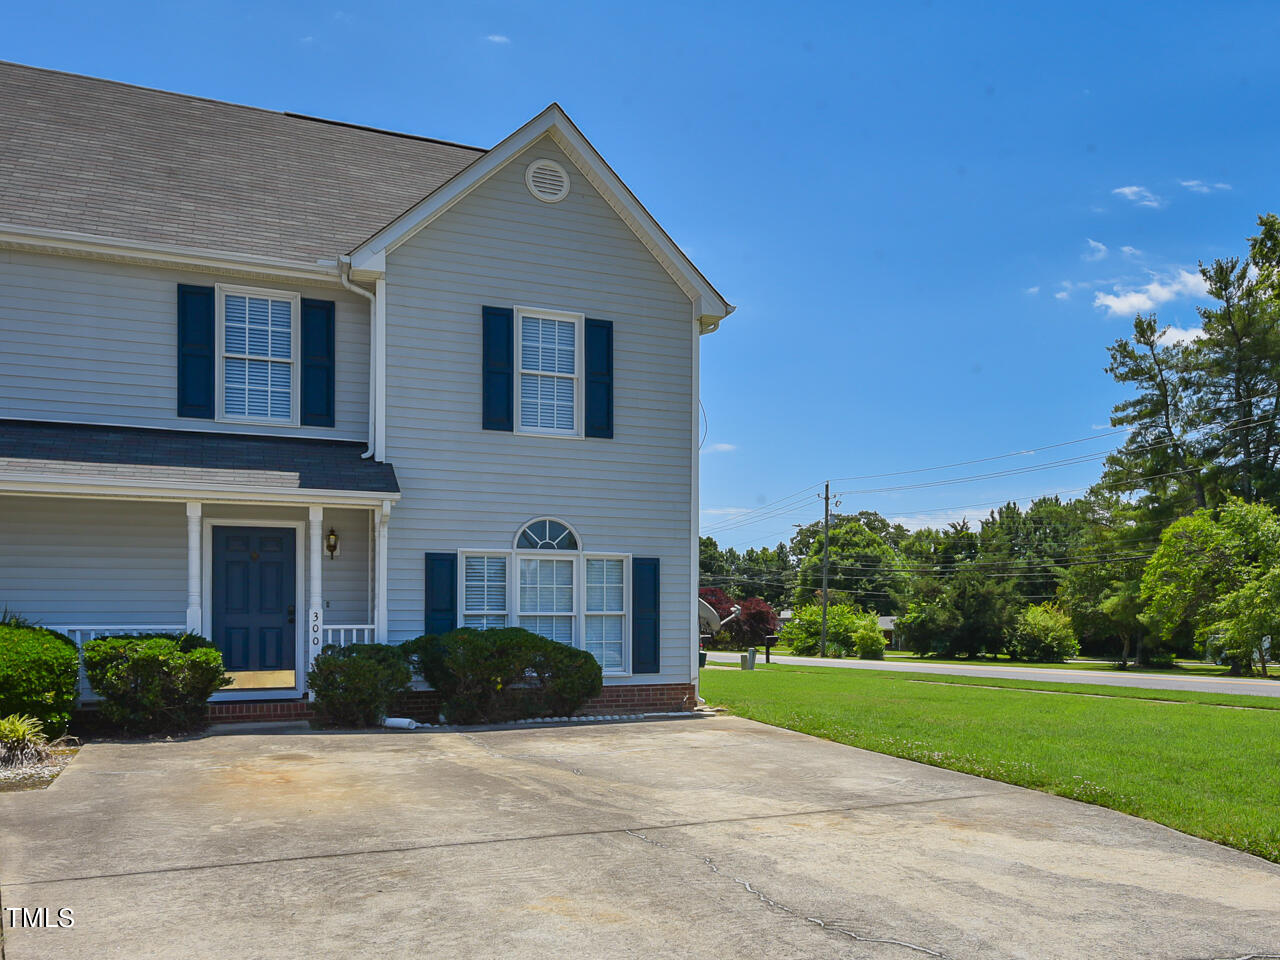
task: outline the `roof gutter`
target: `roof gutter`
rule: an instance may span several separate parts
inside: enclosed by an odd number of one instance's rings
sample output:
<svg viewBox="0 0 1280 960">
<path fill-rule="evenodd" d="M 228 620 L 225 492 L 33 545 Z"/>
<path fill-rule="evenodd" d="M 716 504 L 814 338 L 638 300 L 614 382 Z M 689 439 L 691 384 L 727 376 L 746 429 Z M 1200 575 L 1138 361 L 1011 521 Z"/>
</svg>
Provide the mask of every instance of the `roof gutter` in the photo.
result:
<svg viewBox="0 0 1280 960">
<path fill-rule="evenodd" d="M 372 458 L 380 462 L 382 458 L 379 441 L 379 404 L 384 356 L 380 348 L 382 340 L 379 322 L 380 316 L 378 297 L 350 281 L 351 258 L 345 255 L 339 258 L 340 269 L 339 278 L 345 288 L 367 299 L 370 304 L 370 350 L 369 389 L 368 412 L 368 449 L 361 455 L 362 459 Z"/>
</svg>

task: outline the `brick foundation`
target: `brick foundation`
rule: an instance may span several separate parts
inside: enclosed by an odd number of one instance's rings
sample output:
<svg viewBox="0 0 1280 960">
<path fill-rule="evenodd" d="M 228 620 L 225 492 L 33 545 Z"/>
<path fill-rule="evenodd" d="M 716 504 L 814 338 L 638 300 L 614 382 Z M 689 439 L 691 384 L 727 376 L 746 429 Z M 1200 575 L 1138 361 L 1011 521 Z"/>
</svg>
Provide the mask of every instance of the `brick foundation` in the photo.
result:
<svg viewBox="0 0 1280 960">
<path fill-rule="evenodd" d="M 606 685 L 600 694 L 586 703 L 575 715 L 583 716 L 691 711 L 698 705 L 693 684 L 646 684 L 642 685 Z M 393 707 L 391 715 L 409 717 L 419 722 L 437 723 L 440 710 L 440 696 L 434 691 L 412 691 L 401 698 Z"/>
<path fill-rule="evenodd" d="M 315 716 L 309 702 L 300 700 L 264 701 L 218 702 L 208 704 L 206 715 L 208 720 L 213 723 L 309 720 Z"/>
<path fill-rule="evenodd" d="M 606 685 L 598 696 L 590 700 L 578 711 L 576 715 L 598 715 L 677 712 L 694 710 L 698 704 L 693 683 L 669 683 L 671 684 Z"/>
<path fill-rule="evenodd" d="M 577 712 L 579 716 L 678 712 L 693 710 L 697 704 L 693 684 L 666 684 L 608 685 Z M 299 700 L 277 701 L 218 702 L 209 704 L 207 714 L 209 721 L 214 723 L 310 720 L 315 716 L 309 702 Z M 390 716 L 409 717 L 419 722 L 438 723 L 441 697 L 434 690 L 411 691 L 400 698 L 391 709 Z"/>
</svg>

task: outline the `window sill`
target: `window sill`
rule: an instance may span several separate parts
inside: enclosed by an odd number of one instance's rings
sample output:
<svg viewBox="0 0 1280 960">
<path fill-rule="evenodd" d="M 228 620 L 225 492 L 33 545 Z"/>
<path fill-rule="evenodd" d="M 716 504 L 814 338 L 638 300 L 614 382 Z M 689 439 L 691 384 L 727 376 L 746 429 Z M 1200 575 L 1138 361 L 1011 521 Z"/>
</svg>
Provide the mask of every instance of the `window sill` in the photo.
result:
<svg viewBox="0 0 1280 960">
<path fill-rule="evenodd" d="M 569 433 L 549 431 L 539 431 L 524 429 L 516 429 L 512 432 L 517 436 L 556 439 L 579 440 L 587 439 L 582 433 Z"/>
<path fill-rule="evenodd" d="M 299 427 L 301 423 L 297 420 L 269 419 L 262 419 L 246 417 L 226 416 L 215 417 L 214 422 L 221 423 L 285 427 Z M 318 428 L 322 429 L 333 429 L 331 428 Z"/>
</svg>

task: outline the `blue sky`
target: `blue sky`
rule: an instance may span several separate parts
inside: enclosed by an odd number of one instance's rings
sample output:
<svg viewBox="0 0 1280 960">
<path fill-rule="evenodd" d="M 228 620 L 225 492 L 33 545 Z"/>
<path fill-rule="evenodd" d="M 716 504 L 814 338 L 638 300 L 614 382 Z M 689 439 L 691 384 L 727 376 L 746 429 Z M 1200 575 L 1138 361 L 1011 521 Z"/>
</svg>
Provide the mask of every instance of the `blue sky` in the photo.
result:
<svg viewBox="0 0 1280 960">
<path fill-rule="evenodd" d="M 995 455 L 1092 435 L 1090 442 L 982 465 L 881 480 L 837 481 L 839 492 L 932 481 L 1101 453 L 1117 438 L 1102 434 L 1119 391 L 1104 374 L 1106 344 L 1125 333 L 1135 310 L 1151 310 L 1182 331 L 1196 328 L 1196 261 L 1242 252 L 1258 213 L 1275 208 L 1279 8 L 1272 4 L 1108 3 L 645 3 L 109 4 L 20 4 L 7 13 L 0 58 L 489 147 L 555 99 L 739 311 L 702 344 L 702 394 L 709 424 L 702 462 L 703 526 L 729 545 L 775 542 L 820 512 L 815 498 L 776 501 L 826 478 L 886 473 Z M 1084 487 L 1098 474 L 1096 459 L 1015 476 L 881 493 L 844 493 L 843 510 L 873 508 L 914 525 L 985 513 L 984 502 Z"/>
</svg>

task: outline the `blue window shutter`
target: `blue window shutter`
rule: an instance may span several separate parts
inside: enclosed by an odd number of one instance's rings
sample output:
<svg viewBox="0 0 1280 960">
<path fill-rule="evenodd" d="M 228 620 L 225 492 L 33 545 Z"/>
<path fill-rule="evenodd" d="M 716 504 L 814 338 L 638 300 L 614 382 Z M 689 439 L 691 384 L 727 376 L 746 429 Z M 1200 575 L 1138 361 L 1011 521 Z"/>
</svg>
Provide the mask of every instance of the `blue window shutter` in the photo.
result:
<svg viewBox="0 0 1280 960">
<path fill-rule="evenodd" d="M 584 434 L 589 437 L 612 438 L 614 434 L 613 423 L 613 321 L 586 318 L 584 341 L 584 373 L 585 387 Z"/>
<path fill-rule="evenodd" d="M 300 358 L 300 421 L 303 425 L 329 427 L 335 426 L 335 303 L 331 301 L 301 299 Z"/>
<path fill-rule="evenodd" d="M 659 589 L 660 583 L 658 558 L 632 558 L 632 673 L 637 674 L 658 673 L 660 667 L 659 644 Z"/>
<path fill-rule="evenodd" d="M 177 411 L 178 417 L 213 419 L 215 415 L 215 291 L 213 287 L 179 284 L 177 288 Z"/>
<path fill-rule="evenodd" d="M 445 634 L 458 626 L 457 608 L 457 555 L 453 553 L 439 553 L 427 552 L 425 556 L 425 614 L 424 633 L 431 636 Z"/>
<path fill-rule="evenodd" d="M 483 327 L 482 336 L 482 425 L 485 430 L 513 431 L 513 404 L 515 380 L 514 353 L 514 309 L 484 306 L 482 312 Z"/>
</svg>

